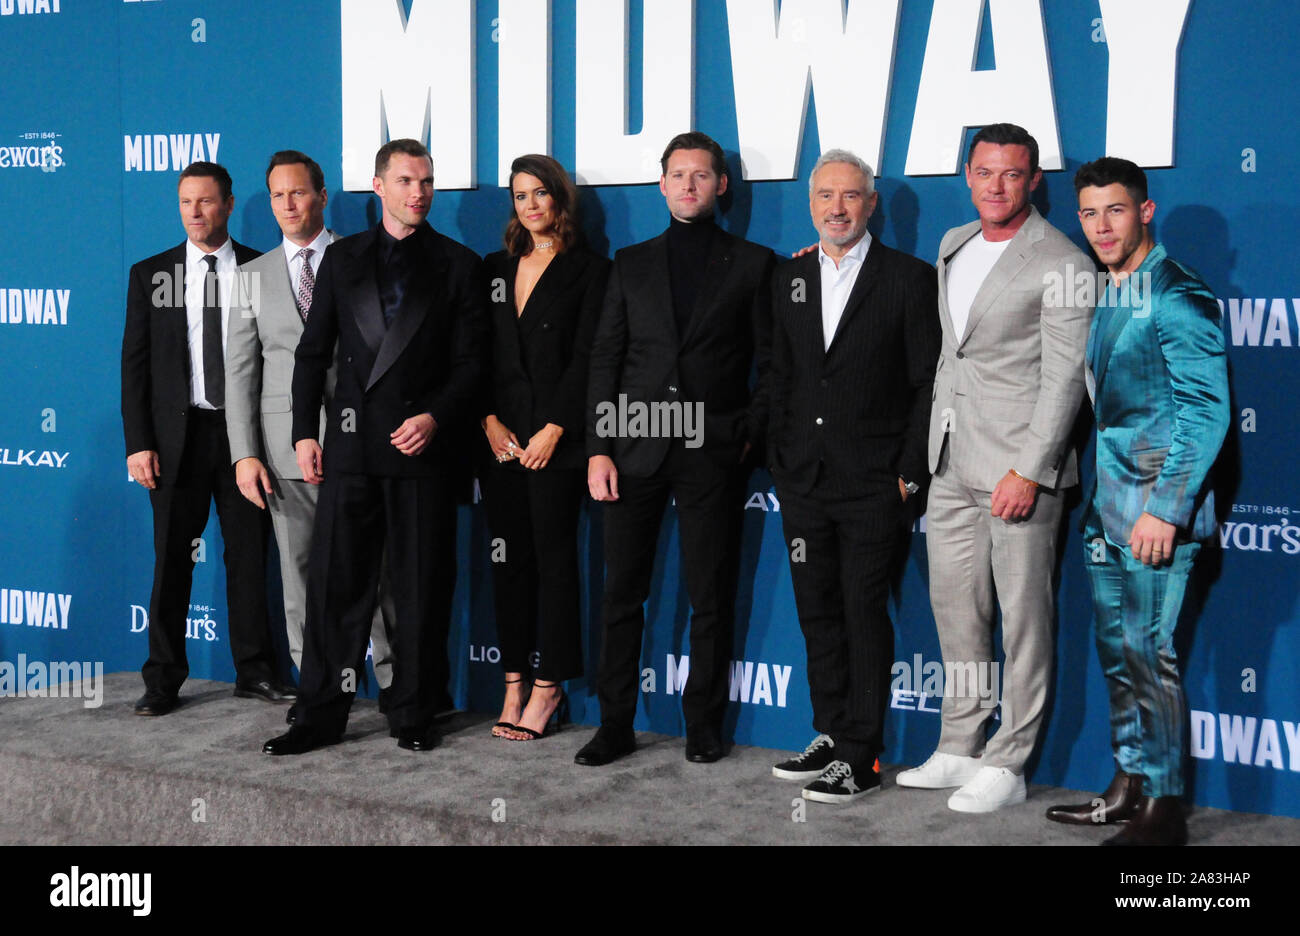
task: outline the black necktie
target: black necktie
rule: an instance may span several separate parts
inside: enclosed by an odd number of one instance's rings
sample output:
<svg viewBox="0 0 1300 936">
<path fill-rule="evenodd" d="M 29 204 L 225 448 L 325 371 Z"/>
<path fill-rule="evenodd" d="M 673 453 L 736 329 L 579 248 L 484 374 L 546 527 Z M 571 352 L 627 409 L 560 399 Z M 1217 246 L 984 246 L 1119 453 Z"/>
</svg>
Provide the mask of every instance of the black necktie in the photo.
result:
<svg viewBox="0 0 1300 936">
<path fill-rule="evenodd" d="M 207 267 L 204 278 L 203 301 L 203 363 L 205 394 L 207 401 L 216 409 L 224 408 L 224 368 L 221 313 L 221 302 L 219 280 L 216 274 L 216 256 L 209 253 L 202 258 Z"/>
</svg>

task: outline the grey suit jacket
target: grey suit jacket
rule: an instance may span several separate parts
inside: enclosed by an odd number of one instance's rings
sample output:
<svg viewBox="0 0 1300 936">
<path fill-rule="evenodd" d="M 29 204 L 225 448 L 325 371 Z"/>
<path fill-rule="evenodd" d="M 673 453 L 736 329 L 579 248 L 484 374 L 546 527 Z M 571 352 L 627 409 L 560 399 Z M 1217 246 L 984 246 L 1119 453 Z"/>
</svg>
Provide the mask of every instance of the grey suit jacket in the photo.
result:
<svg viewBox="0 0 1300 936">
<path fill-rule="evenodd" d="M 990 272 L 974 299 L 964 335 L 955 335 L 947 299 L 947 267 L 955 252 L 982 229 L 978 220 L 948 231 L 942 239 L 937 264 L 942 347 L 935 378 L 928 449 L 930 471 L 937 470 L 944 443 L 949 446 L 949 465 L 963 484 L 990 492 L 1010 468 L 1050 490 L 1078 484 L 1077 457 L 1066 443 L 1083 396 L 1085 351 L 1093 307 L 1075 304 L 1075 277 L 1080 273 L 1092 276 L 1096 265 L 1032 207 L 1031 213 Z"/>
<path fill-rule="evenodd" d="M 305 326 L 295 303 L 296 288 L 290 281 L 288 263 L 281 245 L 242 266 L 230 308 L 225 359 L 226 375 L 226 416 L 232 463 L 250 455 L 261 459 L 271 474 L 281 479 L 302 480 L 292 442 L 292 405 L 291 390 L 296 348 Z M 326 402 L 332 394 L 333 373 L 332 369 L 326 383 Z M 320 440 L 324 432 L 324 410 L 322 406 Z M 339 238 L 330 231 L 330 243 Z"/>
</svg>

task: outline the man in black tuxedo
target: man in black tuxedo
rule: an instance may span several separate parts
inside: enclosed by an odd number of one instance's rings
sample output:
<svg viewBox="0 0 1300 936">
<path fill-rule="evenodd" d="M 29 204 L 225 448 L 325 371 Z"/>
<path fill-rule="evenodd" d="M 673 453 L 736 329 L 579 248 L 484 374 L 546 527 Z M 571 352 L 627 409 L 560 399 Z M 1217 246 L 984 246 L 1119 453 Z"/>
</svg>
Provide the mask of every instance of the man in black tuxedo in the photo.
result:
<svg viewBox="0 0 1300 936">
<path fill-rule="evenodd" d="M 770 330 L 770 273 L 776 261 L 771 251 L 722 231 L 713 220 L 715 200 L 727 190 L 728 178 L 721 147 L 703 133 L 691 132 L 674 137 L 663 154 L 660 186 L 673 219 L 663 236 L 617 251 L 591 356 L 588 398 L 588 486 L 594 500 L 605 502 L 603 636 L 597 684 L 602 727 L 574 759 L 580 764 L 600 767 L 636 749 L 633 731 L 644 617 L 660 525 L 668 496 L 675 498 L 683 569 L 692 607 L 689 672 L 683 696 L 688 761 L 711 762 L 722 756 L 721 725 L 727 700 L 727 669 L 731 651 L 746 458 L 766 422 L 749 387 L 753 368 L 764 374 Z"/>
<path fill-rule="evenodd" d="M 433 165 L 427 149 L 417 141 L 402 138 L 386 144 L 377 152 L 373 185 L 382 202 L 382 221 L 376 228 L 335 242 L 325 253 L 297 352 L 292 387 L 294 446 L 305 481 L 322 484 L 312 541 L 298 719 L 288 733 L 265 743 L 265 754 L 295 755 L 340 740 L 364 662 L 385 548 L 396 620 L 396 666 L 386 709 L 400 748 L 426 752 L 439 742 L 434 716 L 447 681 L 446 639 L 455 577 L 456 491 L 468 461 L 460 431 L 475 411 L 482 371 L 485 322 L 481 261 L 470 249 L 434 231 L 425 221 L 433 199 Z M 326 374 L 336 361 L 335 392 L 328 405 L 324 451 L 317 441 Z"/>
<path fill-rule="evenodd" d="M 264 516 L 244 499 L 237 488 L 227 440 L 224 406 L 224 331 L 236 267 L 258 253 L 231 240 L 227 225 L 234 203 L 231 178 L 224 166 L 196 161 L 181 172 L 178 184 L 179 209 L 188 239 L 183 244 L 135 264 L 130 271 L 122 351 L 122 411 L 128 470 L 133 480 L 149 490 L 154 529 L 155 569 L 150 605 L 149 656 L 141 671 L 147 690 L 134 706 L 137 715 L 160 716 L 173 711 L 188 670 L 185 647 L 188 606 L 197 545 L 207 523 L 211 502 L 215 499 L 225 551 L 230 644 L 237 674 L 235 696 L 290 702 L 295 695 L 276 684 L 266 604 L 265 555 L 268 530 Z"/>
<path fill-rule="evenodd" d="M 798 612 L 806 643 L 810 692 L 817 736 L 803 754 L 773 767 L 776 777 L 811 781 L 801 793 L 808 800 L 843 804 L 880 786 L 875 762 L 883 747 L 883 727 L 893 654 L 893 633 L 887 607 L 891 572 L 900 558 L 911 513 L 907 504 L 927 478 L 927 437 L 932 386 L 941 339 L 934 268 L 873 240 L 865 228 L 878 200 L 871 167 L 850 152 L 832 149 L 819 157 L 810 180 L 810 210 L 821 239 L 817 250 L 781 264 L 773 281 L 773 338 L 768 390 L 770 469 L 777 486 Z"/>
</svg>

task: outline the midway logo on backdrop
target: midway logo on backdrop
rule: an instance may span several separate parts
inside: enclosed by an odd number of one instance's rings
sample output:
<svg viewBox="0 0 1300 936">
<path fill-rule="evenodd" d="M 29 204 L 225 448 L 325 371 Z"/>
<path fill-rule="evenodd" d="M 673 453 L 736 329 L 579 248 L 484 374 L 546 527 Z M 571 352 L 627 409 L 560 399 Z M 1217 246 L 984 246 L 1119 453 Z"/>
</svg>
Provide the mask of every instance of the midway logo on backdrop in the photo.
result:
<svg viewBox="0 0 1300 936">
<path fill-rule="evenodd" d="M 1197 759 L 1220 759 L 1226 763 L 1300 772 L 1300 722 L 1207 712 L 1191 709 L 1190 754 Z"/>
<path fill-rule="evenodd" d="M 205 132 L 181 132 L 177 133 L 147 133 L 124 136 L 124 151 L 125 171 L 179 172 L 193 162 L 200 161 L 217 162 L 221 134 Z"/>
<path fill-rule="evenodd" d="M 17 135 L 17 143 L 0 146 L 0 168 L 32 168 L 47 172 L 53 172 L 65 165 L 63 146 L 57 142 L 62 135 L 53 131 L 28 131 Z"/>
<path fill-rule="evenodd" d="M 1222 316 L 1226 318 L 1231 345 L 1238 347 L 1290 348 L 1300 346 L 1300 298 L 1273 298 L 1269 299 L 1231 298 L 1226 301 L 1218 300 Z"/>
<path fill-rule="evenodd" d="M 0 16 L 60 13 L 60 0 L 0 0 Z"/>
<path fill-rule="evenodd" d="M 72 595 L 62 593 L 51 593 L 39 590 L 8 587 L 0 589 L 0 624 L 5 624 L 61 630 L 67 630 Z"/>
<path fill-rule="evenodd" d="M 0 286 L 0 324 L 55 325 L 67 325 L 67 316 L 71 290 L 50 287 L 20 288 Z"/>
<path fill-rule="evenodd" d="M 628 133 L 631 39 L 627 2 L 558 3 L 501 3 L 491 26 L 496 75 L 480 74 L 487 56 L 476 55 L 478 5 L 471 0 L 411 4 L 340 0 L 342 187 L 349 192 L 371 190 L 371 155 L 386 139 L 417 137 L 439 156 L 435 185 L 441 189 L 474 188 L 478 183 L 476 84 L 482 80 L 518 91 L 497 100 L 497 179 L 505 186 L 514 154 L 546 151 L 559 134 L 552 125 L 553 44 L 536 40 L 572 28 L 575 71 L 573 90 L 573 173 L 581 185 L 633 184 L 657 181 L 662 143 L 692 123 L 697 79 L 696 57 L 726 43 L 740 162 L 745 180 L 794 179 L 811 101 L 822 146 L 844 146 L 892 176 L 950 175 L 960 170 L 964 131 L 987 122 L 990 114 L 1025 127 L 1037 137 L 1043 169 L 1064 169 L 1046 26 L 1041 0 L 999 0 L 988 23 L 996 53 L 996 67 L 975 69 L 986 13 L 984 0 L 952 0 L 932 6 L 919 77 L 912 77 L 913 62 L 898 55 L 902 0 L 783 0 L 727 0 L 724 31 L 696 38 L 699 4 L 684 0 L 644 3 L 640 16 L 645 80 L 640 83 L 640 129 Z M 1188 0 L 1097 0 L 1100 17 L 1091 23 L 1093 42 L 1105 42 L 1107 77 L 1092 92 L 1104 117 L 1107 152 L 1121 152 L 1144 167 L 1173 166 L 1178 50 L 1188 13 Z M 912 105 L 904 166 L 881 168 L 886 125 L 901 100 Z M 909 84 L 891 99 L 896 76 L 905 73 Z M 1084 34 L 1091 12 L 1072 28 Z"/>
<path fill-rule="evenodd" d="M 729 700 L 746 704 L 771 706 L 783 708 L 787 707 L 787 693 L 792 670 L 792 666 L 740 660 L 731 662 L 729 676 Z M 681 694 L 685 687 L 689 672 L 689 656 L 667 654 L 664 678 L 665 695 Z M 656 675 L 652 667 L 642 670 L 641 687 L 644 692 L 656 692 Z"/>
</svg>

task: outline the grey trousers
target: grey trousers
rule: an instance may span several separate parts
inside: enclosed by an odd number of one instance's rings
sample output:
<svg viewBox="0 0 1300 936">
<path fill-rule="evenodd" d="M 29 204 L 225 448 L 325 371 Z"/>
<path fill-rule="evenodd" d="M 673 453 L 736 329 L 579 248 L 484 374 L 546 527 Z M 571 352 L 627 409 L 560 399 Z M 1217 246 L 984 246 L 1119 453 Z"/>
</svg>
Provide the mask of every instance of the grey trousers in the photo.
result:
<svg viewBox="0 0 1300 936">
<path fill-rule="evenodd" d="M 1009 523 L 990 515 L 991 492 L 966 487 L 948 466 L 942 463 L 930 487 L 927 514 L 927 543 L 932 607 L 945 666 L 945 683 L 939 751 L 962 756 L 982 756 L 985 766 L 1004 767 L 1020 775 L 1039 737 L 1054 661 L 1055 542 L 1063 508 L 1060 492 L 1040 491 L 1032 514 L 1025 520 Z M 999 673 L 994 665 L 995 600 L 1001 606 L 1004 661 Z M 1001 680 L 1001 725 L 986 745 L 986 724 L 993 714 L 999 674 Z"/>
</svg>

